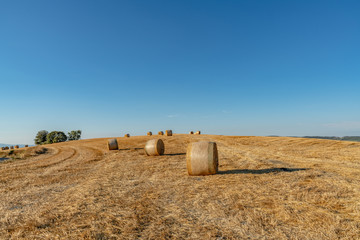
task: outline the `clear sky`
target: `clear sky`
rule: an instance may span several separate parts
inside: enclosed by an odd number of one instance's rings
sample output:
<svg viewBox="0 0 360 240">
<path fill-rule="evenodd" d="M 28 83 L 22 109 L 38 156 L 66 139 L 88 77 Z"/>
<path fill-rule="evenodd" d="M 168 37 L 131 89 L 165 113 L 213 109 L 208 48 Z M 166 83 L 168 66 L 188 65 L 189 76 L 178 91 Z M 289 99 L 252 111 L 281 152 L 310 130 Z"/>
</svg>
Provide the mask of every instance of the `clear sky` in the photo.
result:
<svg viewBox="0 0 360 240">
<path fill-rule="evenodd" d="M 0 2 L 0 92 L 1 100 L 0 123 L 0 143 L 32 143 L 37 131 L 44 129 L 66 131 L 82 129 L 84 138 L 120 136 L 126 133 L 142 135 L 150 130 L 155 131 L 171 129 L 176 133 L 200 130 L 204 133 L 231 135 L 280 135 L 284 136 L 323 135 L 360 135 L 360 1 L 287 1 L 239 1 L 183 1 L 135 1 L 87 1 L 10 0 Z"/>
</svg>

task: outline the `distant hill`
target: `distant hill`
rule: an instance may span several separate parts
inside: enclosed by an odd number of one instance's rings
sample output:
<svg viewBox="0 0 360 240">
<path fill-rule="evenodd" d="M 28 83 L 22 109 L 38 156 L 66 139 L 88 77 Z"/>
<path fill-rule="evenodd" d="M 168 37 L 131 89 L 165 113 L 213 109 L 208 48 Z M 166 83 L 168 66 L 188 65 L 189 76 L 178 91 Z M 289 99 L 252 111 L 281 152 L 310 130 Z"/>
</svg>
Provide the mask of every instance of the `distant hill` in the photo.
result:
<svg viewBox="0 0 360 240">
<path fill-rule="evenodd" d="M 19 145 L 20 149 L 21 148 L 25 146 L 25 144 L 8 144 L 0 143 L 0 148 L 3 147 L 9 146 L 8 147 L 12 146 Z M 32 146 L 34 145 L 30 145 L 28 146 Z"/>
<path fill-rule="evenodd" d="M 355 141 L 360 142 L 360 136 L 346 136 L 342 137 L 330 136 L 304 136 L 304 138 L 308 138 L 325 139 L 335 140 L 348 141 Z"/>
</svg>

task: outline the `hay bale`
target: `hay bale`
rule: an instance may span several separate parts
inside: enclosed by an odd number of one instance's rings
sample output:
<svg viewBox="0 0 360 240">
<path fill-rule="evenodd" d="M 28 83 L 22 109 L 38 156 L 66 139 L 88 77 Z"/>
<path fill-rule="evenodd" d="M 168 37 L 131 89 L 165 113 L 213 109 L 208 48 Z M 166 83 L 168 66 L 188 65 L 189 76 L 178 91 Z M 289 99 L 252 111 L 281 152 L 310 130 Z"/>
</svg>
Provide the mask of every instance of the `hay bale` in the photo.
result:
<svg viewBox="0 0 360 240">
<path fill-rule="evenodd" d="M 15 145 L 15 149 L 18 149 L 19 147 L 19 145 Z"/>
<path fill-rule="evenodd" d="M 5 150 L 5 147 L 2 147 L 1 150 Z"/>
<path fill-rule="evenodd" d="M 10 149 L 14 149 L 14 146 L 10 146 Z"/>
<path fill-rule="evenodd" d="M 7 146 L 6 145 L 5 150 L 9 150 L 9 147 Z"/>
<path fill-rule="evenodd" d="M 147 131 L 147 136 L 151 136 L 152 134 L 152 132 L 150 130 L 148 133 Z"/>
<path fill-rule="evenodd" d="M 124 137 L 130 137 L 130 134 L 125 134 Z"/>
<path fill-rule="evenodd" d="M 109 150 L 118 150 L 118 146 L 117 139 L 113 138 L 115 139 L 109 139 L 108 142 L 108 146 Z"/>
<path fill-rule="evenodd" d="M 165 133 L 166 136 L 172 136 L 172 130 L 166 130 Z"/>
<path fill-rule="evenodd" d="M 165 150 L 165 147 L 163 141 L 160 139 L 154 139 L 147 141 L 147 142 L 144 149 L 145 149 L 146 154 L 149 156 L 156 156 L 163 155 Z"/>
<path fill-rule="evenodd" d="M 195 134 L 200 135 L 201 133 L 202 132 L 199 131 L 195 132 Z"/>
<path fill-rule="evenodd" d="M 190 131 L 189 134 L 194 134 L 194 132 L 192 131 Z"/>
<path fill-rule="evenodd" d="M 159 135 L 164 135 L 164 132 L 163 131 L 159 131 L 158 134 Z"/>
<path fill-rule="evenodd" d="M 24 146 L 25 148 L 29 146 L 27 145 Z"/>
<path fill-rule="evenodd" d="M 215 142 L 202 141 L 198 142 L 194 142 L 189 144 L 187 149 L 186 158 L 188 174 L 193 176 L 198 175 L 205 175 L 216 174 L 218 170 L 218 155 L 217 146 Z"/>
</svg>

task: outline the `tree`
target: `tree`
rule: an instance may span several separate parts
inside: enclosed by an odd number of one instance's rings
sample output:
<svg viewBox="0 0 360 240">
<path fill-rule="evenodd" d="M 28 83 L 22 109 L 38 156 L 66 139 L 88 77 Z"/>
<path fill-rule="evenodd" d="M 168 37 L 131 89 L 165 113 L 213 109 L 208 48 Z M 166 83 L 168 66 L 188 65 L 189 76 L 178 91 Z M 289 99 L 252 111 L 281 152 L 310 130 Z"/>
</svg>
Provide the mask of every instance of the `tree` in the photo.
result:
<svg viewBox="0 0 360 240">
<path fill-rule="evenodd" d="M 52 143 L 65 142 L 67 139 L 67 137 L 64 132 L 58 131 L 53 131 L 49 133 L 46 138 L 47 139 L 47 143 L 51 144 Z"/>
<path fill-rule="evenodd" d="M 68 140 L 70 141 L 74 140 L 78 140 L 82 137 L 81 136 L 82 131 L 80 130 L 74 130 L 70 132 L 68 132 Z"/>
<path fill-rule="evenodd" d="M 38 132 L 34 140 L 35 144 L 38 145 L 45 144 L 47 140 L 48 131 L 44 130 L 42 130 Z"/>
</svg>

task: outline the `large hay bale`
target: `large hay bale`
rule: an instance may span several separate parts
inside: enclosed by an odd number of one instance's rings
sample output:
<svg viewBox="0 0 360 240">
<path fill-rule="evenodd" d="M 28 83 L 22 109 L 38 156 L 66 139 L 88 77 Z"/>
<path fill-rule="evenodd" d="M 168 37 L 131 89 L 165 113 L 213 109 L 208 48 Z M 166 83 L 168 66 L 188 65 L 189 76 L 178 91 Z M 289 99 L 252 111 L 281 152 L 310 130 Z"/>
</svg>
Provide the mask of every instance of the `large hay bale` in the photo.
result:
<svg viewBox="0 0 360 240">
<path fill-rule="evenodd" d="M 14 149 L 14 146 L 10 146 L 10 149 Z"/>
<path fill-rule="evenodd" d="M 195 142 L 188 145 L 186 156 L 187 168 L 189 175 L 205 175 L 216 174 L 218 170 L 218 155 L 217 146 L 215 142 L 201 141 L 199 142 Z"/>
<path fill-rule="evenodd" d="M 109 139 L 108 142 L 108 146 L 109 150 L 118 150 L 118 146 L 117 139 L 113 138 L 115 139 Z"/>
<path fill-rule="evenodd" d="M 130 134 L 125 134 L 124 137 L 130 137 Z"/>
<path fill-rule="evenodd" d="M 156 156 L 163 155 L 165 150 L 165 147 L 163 141 L 160 139 L 154 139 L 147 141 L 147 142 L 144 149 L 145 149 L 146 154 L 149 156 Z"/>
<path fill-rule="evenodd" d="M 190 131 L 189 134 L 194 134 L 194 132 L 192 131 Z"/>
<path fill-rule="evenodd" d="M 164 132 L 163 131 L 159 131 L 158 134 L 159 135 L 164 135 Z"/>
<path fill-rule="evenodd" d="M 172 136 L 172 130 L 166 130 L 165 133 L 166 136 Z"/>
<path fill-rule="evenodd" d="M 199 131 L 195 132 L 195 134 L 200 135 L 201 133 L 202 132 Z"/>
<path fill-rule="evenodd" d="M 18 149 L 19 147 L 19 145 L 15 145 L 15 149 Z"/>
<path fill-rule="evenodd" d="M 152 132 L 150 130 L 148 133 L 147 131 L 147 136 L 151 136 L 152 134 Z"/>
</svg>

